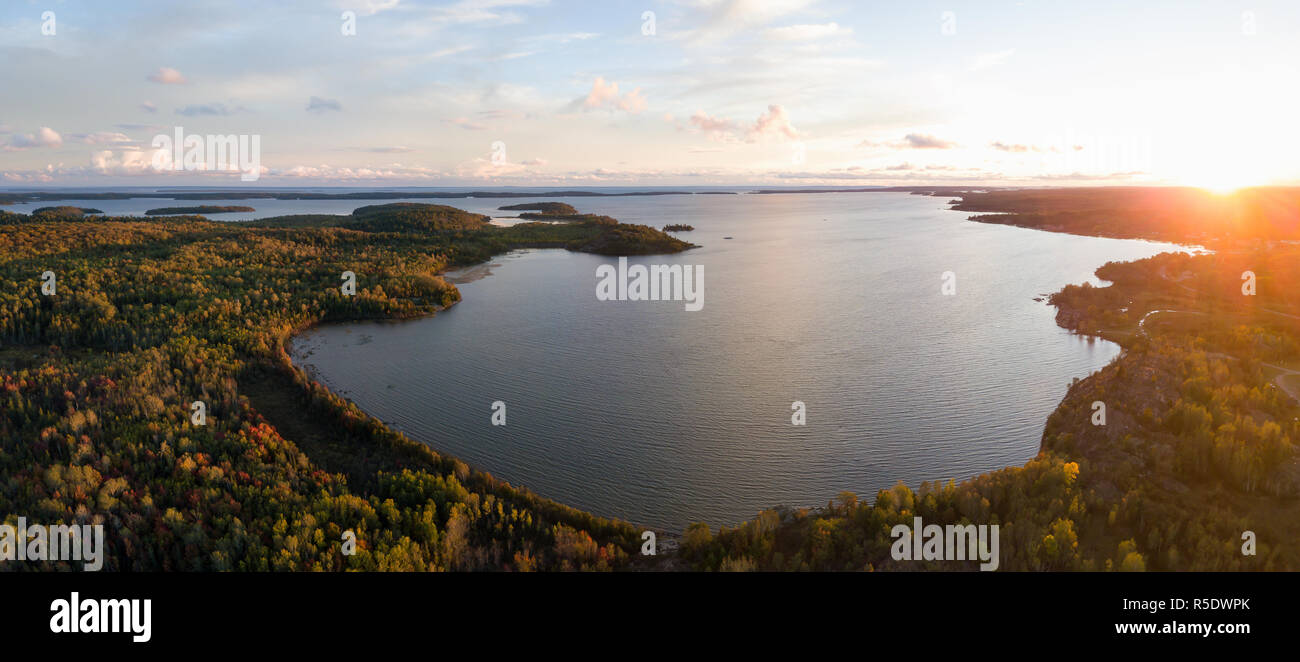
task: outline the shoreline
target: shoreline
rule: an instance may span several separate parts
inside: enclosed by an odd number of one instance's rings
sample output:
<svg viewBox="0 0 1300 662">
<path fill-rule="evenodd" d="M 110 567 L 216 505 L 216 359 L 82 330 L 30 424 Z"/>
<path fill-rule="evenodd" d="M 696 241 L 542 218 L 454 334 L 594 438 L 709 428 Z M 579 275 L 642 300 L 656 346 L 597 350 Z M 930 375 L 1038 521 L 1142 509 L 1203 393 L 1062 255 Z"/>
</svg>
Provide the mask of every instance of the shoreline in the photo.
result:
<svg viewBox="0 0 1300 662">
<path fill-rule="evenodd" d="M 1040 434 L 1037 450 L 1023 462 L 1010 464 L 963 476 L 961 482 L 973 481 L 990 473 L 1024 466 L 1042 451 L 1049 420 L 1069 397 L 1072 386 L 1092 379 L 1106 368 L 1122 358 L 1127 349 L 1126 345 L 1116 339 L 1097 334 L 1082 333 L 1060 323 L 1060 308 L 1044 300 L 1047 306 L 1058 308 L 1053 324 L 1071 334 L 1113 343 L 1117 350 L 1114 357 L 1101 366 L 1082 376 L 1074 377 L 1071 385 L 1051 409 L 1038 419 Z M 498 259 L 516 252 L 558 247 L 518 247 L 490 257 L 478 263 L 445 268 L 436 273 L 454 285 L 478 281 L 493 274 L 493 269 L 503 265 Z M 317 328 L 336 325 L 353 325 L 366 322 L 399 323 L 434 317 L 448 307 L 427 314 L 400 318 L 339 320 L 313 326 L 295 333 L 286 342 L 286 354 L 295 369 L 301 371 L 324 388 L 337 394 L 324 378 L 316 376 L 294 360 L 293 341 Z M 660 537 L 680 538 L 686 531 L 665 530 L 629 522 L 644 530 L 654 530 Z M 814 511 L 820 508 L 820 500 L 814 499 L 804 505 L 778 504 L 772 507 Z M 710 522 L 711 526 L 733 527 L 742 525 L 751 520 L 752 516 L 733 522 Z M 1098 237 L 1140 242 L 1151 244 L 1170 243 L 1157 240 L 1138 238 Z M 597 511 L 583 511 L 598 517 L 619 521 L 627 521 L 617 517 L 601 514 Z M 417 439 L 411 439 L 416 443 L 426 446 L 438 453 L 454 456 Z M 391 424 L 366 411 L 366 413 L 391 429 Z M 490 473 L 490 467 L 473 467 L 486 473 Z M 1094 236 L 1078 233 L 1061 233 L 1077 236 Z M 867 501 L 874 501 L 875 495 L 865 495 Z M 355 404 L 349 397 L 338 395 L 348 402 Z M 1022 229 L 1038 230 L 1031 226 Z M 399 434 L 408 434 L 394 429 Z"/>
<path fill-rule="evenodd" d="M 651 189 L 605 192 L 580 189 L 545 189 L 530 191 L 443 191 L 413 190 L 409 191 L 373 190 L 333 194 L 297 191 L 293 187 L 271 188 L 254 192 L 244 190 L 195 187 L 184 187 L 175 192 L 159 192 L 159 186 L 148 191 L 125 193 L 88 191 L 84 189 L 9 191 L 0 188 L 0 205 L 21 204 L 70 200 L 121 200 L 140 199 L 203 200 L 358 200 L 441 199 L 574 197 L 578 198 L 698 195 L 856 193 L 893 192 L 929 195 L 954 195 L 959 192 L 982 191 L 988 187 L 954 186 L 889 186 L 827 189 L 805 188 L 786 189 L 738 186 L 718 188 L 728 190 L 702 190 L 696 191 L 676 189 L 656 190 Z"/>
<path fill-rule="evenodd" d="M 366 323 L 397 324 L 435 318 L 439 314 L 462 302 L 462 298 L 445 306 L 438 306 L 429 313 L 397 317 L 344 319 L 315 322 L 289 330 L 278 344 L 279 362 L 309 386 L 341 400 L 377 422 L 393 434 L 413 444 L 466 467 L 471 474 L 480 474 L 511 489 L 518 490 L 561 508 L 570 510 L 618 525 L 633 527 L 638 531 L 653 531 L 659 539 L 669 543 L 668 548 L 661 548 L 659 559 L 651 562 L 655 566 L 671 562 L 672 556 L 665 550 L 674 549 L 683 536 L 683 532 L 635 523 L 622 518 L 576 508 L 565 503 L 537 492 L 527 485 L 518 485 L 497 477 L 487 468 L 472 464 L 451 453 L 414 438 L 361 407 L 349 397 L 341 394 L 315 371 L 295 361 L 294 342 L 307 334 L 320 329 Z M 516 252 L 548 249 L 569 250 L 563 247 L 515 247 L 478 263 L 440 269 L 435 275 L 446 279 L 449 272 L 462 272 L 461 277 L 472 274 L 468 280 L 446 280 L 453 285 L 476 281 L 489 276 L 497 258 Z"/>
</svg>

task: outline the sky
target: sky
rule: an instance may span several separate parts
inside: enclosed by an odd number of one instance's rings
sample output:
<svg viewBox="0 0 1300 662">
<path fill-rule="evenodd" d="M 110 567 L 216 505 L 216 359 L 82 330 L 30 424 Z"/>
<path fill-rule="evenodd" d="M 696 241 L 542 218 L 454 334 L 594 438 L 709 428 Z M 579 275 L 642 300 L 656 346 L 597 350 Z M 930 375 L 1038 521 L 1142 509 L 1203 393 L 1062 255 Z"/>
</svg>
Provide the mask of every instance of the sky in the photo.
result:
<svg viewBox="0 0 1300 662">
<path fill-rule="evenodd" d="M 0 15 L 0 187 L 224 185 L 228 186 L 693 186 L 1178 184 L 1228 190 L 1243 185 L 1300 183 L 1300 3 L 1293 0 L 1064 1 L 612 0 L 356 0 L 282 1 L 2 0 Z M 155 137 L 181 135 L 259 136 L 255 180 L 224 170 L 175 169 L 155 157 Z"/>
</svg>

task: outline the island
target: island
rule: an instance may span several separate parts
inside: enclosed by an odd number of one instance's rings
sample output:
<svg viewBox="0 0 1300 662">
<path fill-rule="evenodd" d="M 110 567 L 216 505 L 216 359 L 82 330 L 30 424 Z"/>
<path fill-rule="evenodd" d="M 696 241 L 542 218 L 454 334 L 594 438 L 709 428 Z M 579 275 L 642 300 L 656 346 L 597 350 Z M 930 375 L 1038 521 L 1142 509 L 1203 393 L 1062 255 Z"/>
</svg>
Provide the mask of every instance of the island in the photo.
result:
<svg viewBox="0 0 1300 662">
<path fill-rule="evenodd" d="M 103 214 L 103 211 L 95 208 L 86 208 L 71 206 L 47 206 L 33 209 L 30 216 L 46 218 L 78 219 L 87 214 Z"/>
<path fill-rule="evenodd" d="M 146 211 L 145 215 L 151 216 L 170 215 L 198 215 L 239 212 L 252 212 L 256 210 L 252 207 L 246 206 L 221 206 L 202 205 L 198 206 L 154 208 Z"/>
<path fill-rule="evenodd" d="M 678 232 L 693 231 L 694 227 L 687 224 L 670 224 L 664 226 L 663 229 L 666 232 Z"/>
<path fill-rule="evenodd" d="M 562 216 L 578 214 L 578 210 L 569 204 L 557 202 L 539 202 L 535 203 L 526 203 L 502 206 L 497 209 L 507 211 L 528 211 L 537 212 L 543 215 L 558 215 Z"/>
</svg>

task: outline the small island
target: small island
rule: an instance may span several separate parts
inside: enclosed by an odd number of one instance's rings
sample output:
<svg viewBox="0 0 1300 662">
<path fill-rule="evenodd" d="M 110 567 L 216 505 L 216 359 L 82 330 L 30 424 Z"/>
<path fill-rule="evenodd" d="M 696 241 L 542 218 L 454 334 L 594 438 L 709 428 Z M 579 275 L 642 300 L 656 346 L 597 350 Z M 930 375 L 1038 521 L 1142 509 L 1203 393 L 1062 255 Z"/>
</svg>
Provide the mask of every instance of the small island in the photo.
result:
<svg viewBox="0 0 1300 662">
<path fill-rule="evenodd" d="M 87 214 L 103 214 L 103 211 L 95 208 L 84 208 L 72 206 L 49 206 L 35 209 L 30 212 L 32 217 L 40 217 L 46 219 L 62 219 L 79 218 Z"/>
<path fill-rule="evenodd" d="M 518 217 L 523 219 L 539 221 L 553 221 L 599 222 L 616 223 L 611 217 L 578 212 L 576 208 L 566 203 L 552 202 L 541 202 L 510 205 L 499 207 L 499 210 L 522 211 Z"/>
<path fill-rule="evenodd" d="M 535 203 L 526 203 L 502 206 L 497 209 L 507 211 L 524 211 L 539 212 L 534 216 L 572 216 L 578 214 L 578 210 L 569 204 L 557 202 L 539 202 Z"/>
<path fill-rule="evenodd" d="M 195 215 L 240 212 L 252 212 L 256 210 L 252 207 L 244 206 L 223 206 L 201 205 L 200 206 L 182 207 L 169 207 L 146 210 L 145 215 L 151 216 L 166 215 Z"/>
<path fill-rule="evenodd" d="M 693 231 L 694 227 L 687 224 L 670 224 L 663 227 L 663 231 L 668 232 L 678 232 Z"/>
</svg>

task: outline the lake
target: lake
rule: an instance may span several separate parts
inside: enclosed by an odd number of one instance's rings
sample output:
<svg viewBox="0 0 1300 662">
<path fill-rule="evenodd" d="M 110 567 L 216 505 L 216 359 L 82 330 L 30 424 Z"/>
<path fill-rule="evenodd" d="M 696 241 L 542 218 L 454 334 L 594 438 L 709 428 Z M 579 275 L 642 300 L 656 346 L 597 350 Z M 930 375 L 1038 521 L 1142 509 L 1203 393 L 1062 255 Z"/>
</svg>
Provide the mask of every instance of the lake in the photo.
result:
<svg viewBox="0 0 1300 662">
<path fill-rule="evenodd" d="M 1179 247 L 1151 242 L 1083 237 L 966 221 L 967 213 L 947 210 L 947 198 L 893 193 L 822 193 L 535 199 L 567 201 L 580 210 L 645 224 L 687 223 L 697 229 L 679 236 L 702 246 L 678 255 L 630 258 L 632 264 L 704 265 L 704 309 L 689 313 L 680 301 L 604 301 L 596 299 L 597 268 L 618 259 L 551 249 L 519 251 L 459 274 L 463 302 L 432 318 L 396 323 L 363 323 L 317 328 L 296 339 L 293 357 L 326 385 L 408 436 L 547 497 L 594 513 L 678 533 L 693 520 L 732 526 L 773 505 L 820 506 L 847 489 L 867 499 L 898 482 L 959 479 L 1026 462 L 1036 454 L 1044 424 L 1074 378 L 1083 378 L 1116 357 L 1118 345 L 1071 334 L 1054 324 L 1054 309 L 1036 299 L 1074 282 L 1097 282 L 1092 271 L 1109 260 L 1135 260 Z M 442 202 L 483 214 L 530 199 L 462 199 Z M 506 426 L 491 424 L 494 401 L 506 403 Z M 805 403 L 806 425 L 791 424 L 794 401 Z M 955 295 L 941 294 L 943 272 L 955 274 Z"/>
</svg>

